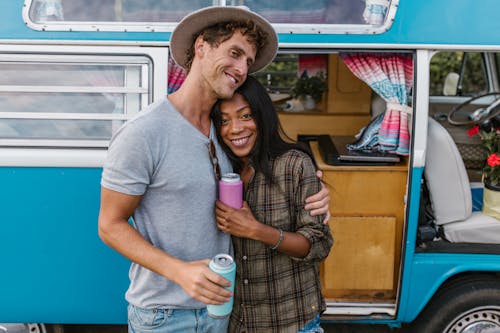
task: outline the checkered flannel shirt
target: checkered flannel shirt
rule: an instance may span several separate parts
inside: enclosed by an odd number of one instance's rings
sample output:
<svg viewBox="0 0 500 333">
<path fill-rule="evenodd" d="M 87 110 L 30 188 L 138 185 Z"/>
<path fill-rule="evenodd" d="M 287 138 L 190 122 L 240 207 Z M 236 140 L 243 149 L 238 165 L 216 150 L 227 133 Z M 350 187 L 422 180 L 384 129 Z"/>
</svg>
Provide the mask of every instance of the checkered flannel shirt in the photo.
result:
<svg viewBox="0 0 500 333">
<path fill-rule="evenodd" d="M 265 224 L 291 232 L 297 232 L 306 237 L 311 243 L 310 251 L 305 258 L 300 259 L 291 257 L 278 251 L 274 251 L 261 242 L 243 238 L 233 237 L 237 267 L 235 297 L 229 332 L 256 332 L 261 333 L 296 332 L 326 308 L 321 292 L 321 286 L 319 276 L 319 264 L 329 253 L 333 240 L 328 225 L 323 224 L 324 216 L 312 217 L 304 208 L 305 198 L 318 192 L 321 188 L 312 160 L 304 153 L 296 150 L 292 150 L 271 161 L 275 184 L 270 185 L 261 173 L 256 174 L 247 186 L 245 197 L 256 219 Z"/>
</svg>

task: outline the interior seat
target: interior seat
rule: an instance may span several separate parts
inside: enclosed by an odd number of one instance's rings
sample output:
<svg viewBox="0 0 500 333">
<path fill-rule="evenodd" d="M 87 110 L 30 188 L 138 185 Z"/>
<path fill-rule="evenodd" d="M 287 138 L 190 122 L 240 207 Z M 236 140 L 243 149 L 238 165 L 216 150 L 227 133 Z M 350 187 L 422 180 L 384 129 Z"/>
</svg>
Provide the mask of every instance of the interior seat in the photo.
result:
<svg viewBox="0 0 500 333">
<path fill-rule="evenodd" d="M 472 198 L 469 180 L 465 166 L 455 143 L 445 128 L 434 119 L 429 118 L 428 127 L 428 136 L 426 158 L 424 173 L 429 193 L 429 197 L 432 208 L 436 225 L 441 226 L 447 241 L 454 242 L 500 244 L 500 220 L 482 213 L 472 211 Z"/>
</svg>

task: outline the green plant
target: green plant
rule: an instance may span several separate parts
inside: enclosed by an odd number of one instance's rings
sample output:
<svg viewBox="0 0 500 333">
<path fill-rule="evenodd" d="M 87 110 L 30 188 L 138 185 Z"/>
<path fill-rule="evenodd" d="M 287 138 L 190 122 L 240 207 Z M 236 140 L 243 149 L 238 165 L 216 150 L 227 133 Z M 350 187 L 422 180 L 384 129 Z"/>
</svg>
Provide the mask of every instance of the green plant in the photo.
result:
<svg viewBox="0 0 500 333">
<path fill-rule="evenodd" d="M 485 164 L 482 170 L 484 181 L 494 186 L 500 184 L 500 128 L 491 128 L 487 130 L 481 128 L 477 124 L 469 130 L 468 135 L 471 136 L 478 134 L 481 139 L 483 143 L 483 148 L 485 152 Z"/>
<path fill-rule="evenodd" d="M 293 89 L 293 96 L 297 98 L 305 98 L 306 95 L 309 95 L 317 102 L 321 101 L 323 94 L 327 89 L 326 79 L 323 72 L 319 72 L 317 75 L 309 77 L 306 70 L 297 80 Z"/>
</svg>

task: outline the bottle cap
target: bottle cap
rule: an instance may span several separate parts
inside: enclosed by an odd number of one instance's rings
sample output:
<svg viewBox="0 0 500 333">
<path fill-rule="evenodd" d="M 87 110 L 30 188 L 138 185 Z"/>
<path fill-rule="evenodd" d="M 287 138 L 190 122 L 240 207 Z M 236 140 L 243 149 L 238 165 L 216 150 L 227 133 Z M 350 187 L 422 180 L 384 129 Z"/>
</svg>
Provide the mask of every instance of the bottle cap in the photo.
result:
<svg viewBox="0 0 500 333">
<path fill-rule="evenodd" d="M 232 266 L 233 264 L 233 259 L 230 255 L 226 254 L 217 254 L 212 260 L 212 264 L 215 269 L 226 270 Z"/>
<path fill-rule="evenodd" d="M 235 173 L 227 173 L 223 175 L 222 176 L 221 180 L 225 182 L 232 183 L 236 183 L 240 181 L 240 177 L 239 174 Z"/>
</svg>

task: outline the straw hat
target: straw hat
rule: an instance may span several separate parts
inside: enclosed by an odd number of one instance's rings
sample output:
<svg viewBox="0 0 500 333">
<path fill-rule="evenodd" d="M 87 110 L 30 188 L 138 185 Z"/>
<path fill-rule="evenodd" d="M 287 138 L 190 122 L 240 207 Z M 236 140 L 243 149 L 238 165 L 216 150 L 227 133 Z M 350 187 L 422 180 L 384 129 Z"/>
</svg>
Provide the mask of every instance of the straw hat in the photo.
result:
<svg viewBox="0 0 500 333">
<path fill-rule="evenodd" d="M 270 63 L 274 58 L 277 51 L 278 45 L 276 32 L 268 21 L 261 16 L 251 11 L 246 6 L 211 6 L 192 12 L 182 19 L 172 33 L 170 41 L 170 51 L 176 63 L 186 69 L 187 56 L 187 52 L 194 42 L 193 37 L 206 28 L 220 22 L 231 21 L 242 21 L 251 20 L 265 32 L 268 34 L 267 42 L 257 53 L 255 61 L 249 69 L 249 73 L 255 72 L 261 69 Z"/>
</svg>

